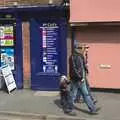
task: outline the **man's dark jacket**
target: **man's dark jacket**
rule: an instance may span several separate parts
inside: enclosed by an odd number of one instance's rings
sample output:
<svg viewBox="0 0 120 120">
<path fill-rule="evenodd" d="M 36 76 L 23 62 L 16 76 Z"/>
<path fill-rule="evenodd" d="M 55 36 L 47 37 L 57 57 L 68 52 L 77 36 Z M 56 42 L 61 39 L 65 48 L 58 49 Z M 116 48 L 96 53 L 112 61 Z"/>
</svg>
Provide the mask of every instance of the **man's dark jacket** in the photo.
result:
<svg viewBox="0 0 120 120">
<path fill-rule="evenodd" d="M 83 68 L 87 74 L 88 72 L 88 71 L 85 61 L 84 56 L 82 54 L 78 53 L 75 51 L 74 52 L 70 59 L 70 76 L 72 81 L 77 82 L 82 80 L 83 78 Z"/>
</svg>

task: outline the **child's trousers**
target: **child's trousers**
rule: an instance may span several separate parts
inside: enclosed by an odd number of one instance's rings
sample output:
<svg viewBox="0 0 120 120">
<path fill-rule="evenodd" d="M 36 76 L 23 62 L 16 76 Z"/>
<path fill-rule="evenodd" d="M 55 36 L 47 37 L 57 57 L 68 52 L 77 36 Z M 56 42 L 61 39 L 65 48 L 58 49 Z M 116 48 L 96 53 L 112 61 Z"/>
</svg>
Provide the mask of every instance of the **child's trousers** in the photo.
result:
<svg viewBox="0 0 120 120">
<path fill-rule="evenodd" d="M 73 105 L 72 99 L 69 93 L 65 94 L 67 95 L 61 95 L 61 103 L 63 107 L 64 112 L 71 112 L 72 111 L 74 106 Z"/>
</svg>

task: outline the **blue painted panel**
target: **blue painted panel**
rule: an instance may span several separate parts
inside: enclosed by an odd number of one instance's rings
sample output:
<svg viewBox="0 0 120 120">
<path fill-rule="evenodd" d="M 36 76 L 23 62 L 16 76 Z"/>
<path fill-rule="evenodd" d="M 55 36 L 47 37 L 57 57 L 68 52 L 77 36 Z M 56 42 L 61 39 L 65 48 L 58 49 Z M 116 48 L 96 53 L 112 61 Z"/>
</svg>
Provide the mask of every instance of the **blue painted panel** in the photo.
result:
<svg viewBox="0 0 120 120">
<path fill-rule="evenodd" d="M 67 74 L 67 44 L 66 46 L 67 26 L 66 21 L 63 19 L 57 20 L 59 19 L 45 19 L 39 20 L 31 19 L 30 24 L 30 28 L 31 34 L 30 32 L 31 38 L 30 44 L 31 56 L 31 87 L 32 89 L 47 90 L 57 90 L 59 86 L 59 76 L 62 74 Z"/>
<path fill-rule="evenodd" d="M 15 54 L 16 68 L 15 74 L 17 87 L 18 89 L 22 89 L 23 87 L 23 52 L 22 37 L 22 23 L 20 19 L 17 19 L 16 22 L 16 43 L 15 50 L 16 54 Z"/>
</svg>

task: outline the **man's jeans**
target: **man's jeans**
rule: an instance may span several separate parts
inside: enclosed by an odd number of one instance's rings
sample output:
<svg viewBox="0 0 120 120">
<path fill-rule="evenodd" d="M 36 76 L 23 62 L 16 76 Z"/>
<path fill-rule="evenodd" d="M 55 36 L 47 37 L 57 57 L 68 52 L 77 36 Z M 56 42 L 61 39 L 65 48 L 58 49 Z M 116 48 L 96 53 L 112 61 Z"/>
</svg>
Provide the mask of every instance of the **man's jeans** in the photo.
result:
<svg viewBox="0 0 120 120">
<path fill-rule="evenodd" d="M 73 82 L 72 84 L 71 93 L 73 104 L 76 97 L 78 90 L 79 87 L 81 94 L 82 95 L 85 102 L 90 110 L 90 112 L 96 111 L 96 110 L 95 106 L 92 100 L 86 85 L 86 82 L 84 81 L 80 83 L 78 82 Z"/>
<path fill-rule="evenodd" d="M 86 86 L 89 94 L 91 97 L 91 98 L 93 101 L 94 103 L 95 100 L 91 92 L 90 86 L 86 78 L 85 80 Z M 77 94 L 75 100 L 75 101 L 78 100 L 82 97 L 81 91 L 82 90 L 78 89 Z"/>
</svg>

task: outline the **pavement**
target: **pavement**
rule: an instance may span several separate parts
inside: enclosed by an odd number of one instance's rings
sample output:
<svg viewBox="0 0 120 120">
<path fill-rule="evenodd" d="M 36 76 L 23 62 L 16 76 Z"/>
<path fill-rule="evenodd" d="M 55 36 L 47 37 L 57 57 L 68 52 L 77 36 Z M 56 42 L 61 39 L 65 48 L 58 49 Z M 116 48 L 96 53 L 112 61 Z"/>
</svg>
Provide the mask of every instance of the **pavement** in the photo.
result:
<svg viewBox="0 0 120 120">
<path fill-rule="evenodd" d="M 29 89 L 26 89 L 22 90 L 15 90 L 10 94 L 9 94 L 6 92 L 1 90 L 0 93 L 0 120 L 44 120 L 120 120 L 120 93 L 99 92 L 93 92 L 93 95 L 97 98 L 98 102 L 96 106 L 101 108 L 98 112 L 98 114 L 94 115 L 89 114 L 87 106 L 83 103 L 76 104 L 76 108 L 75 111 L 77 112 L 77 116 L 70 116 L 64 113 L 61 108 L 60 106 L 59 99 L 59 92 L 39 91 L 33 91 Z"/>
</svg>

